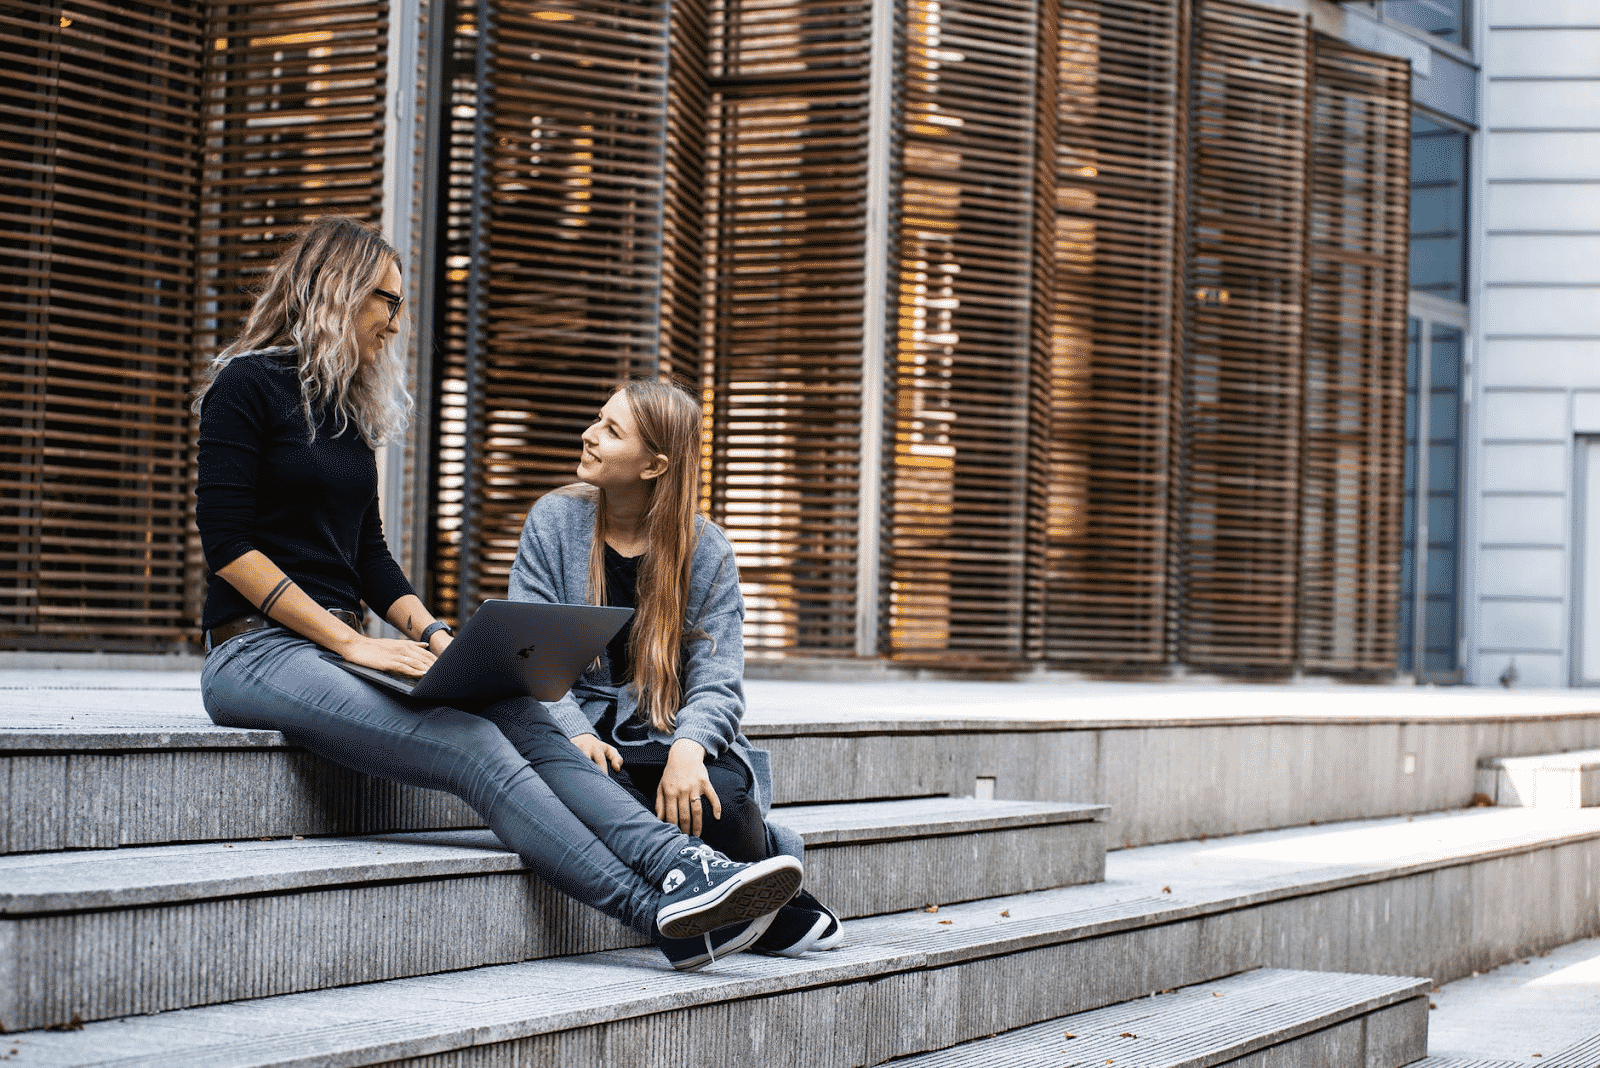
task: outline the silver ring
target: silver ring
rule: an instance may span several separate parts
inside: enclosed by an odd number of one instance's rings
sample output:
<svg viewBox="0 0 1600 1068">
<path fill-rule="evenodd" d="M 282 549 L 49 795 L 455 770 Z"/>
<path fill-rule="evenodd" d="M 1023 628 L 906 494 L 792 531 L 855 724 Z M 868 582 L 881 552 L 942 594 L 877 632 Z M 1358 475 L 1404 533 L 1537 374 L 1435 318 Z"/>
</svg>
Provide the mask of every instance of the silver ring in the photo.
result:
<svg viewBox="0 0 1600 1068">
<path fill-rule="evenodd" d="M 695 795 L 691 796 L 690 801 L 696 803 L 700 802 L 702 799 L 700 795 Z"/>
</svg>

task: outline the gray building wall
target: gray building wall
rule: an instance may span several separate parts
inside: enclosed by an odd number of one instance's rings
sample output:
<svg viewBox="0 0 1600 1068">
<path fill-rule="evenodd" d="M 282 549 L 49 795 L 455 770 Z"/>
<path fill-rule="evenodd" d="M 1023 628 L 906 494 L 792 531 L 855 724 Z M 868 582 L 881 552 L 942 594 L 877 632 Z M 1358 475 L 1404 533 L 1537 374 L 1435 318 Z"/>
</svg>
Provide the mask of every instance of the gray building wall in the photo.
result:
<svg viewBox="0 0 1600 1068">
<path fill-rule="evenodd" d="M 1575 435 L 1600 432 L 1600 0 L 1486 0 L 1479 39 L 1483 64 L 1481 157 L 1474 303 L 1479 335 L 1475 417 L 1469 421 L 1468 485 L 1477 507 L 1468 509 L 1468 593 L 1466 682 L 1493 684 L 1514 659 L 1520 686 L 1565 686 L 1572 680 L 1575 549 L 1582 526 L 1575 512 Z"/>
</svg>

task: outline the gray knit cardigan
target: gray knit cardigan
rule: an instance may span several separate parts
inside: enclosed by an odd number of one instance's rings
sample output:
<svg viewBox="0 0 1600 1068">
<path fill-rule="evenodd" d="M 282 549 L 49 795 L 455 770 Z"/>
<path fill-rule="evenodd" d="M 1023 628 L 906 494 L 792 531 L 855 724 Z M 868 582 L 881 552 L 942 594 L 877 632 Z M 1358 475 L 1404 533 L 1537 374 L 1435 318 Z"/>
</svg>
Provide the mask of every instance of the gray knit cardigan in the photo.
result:
<svg viewBox="0 0 1600 1068">
<path fill-rule="evenodd" d="M 714 758 L 729 748 L 752 770 L 760 811 L 768 813 L 773 796 L 769 753 L 753 746 L 740 730 L 745 704 L 742 683 L 744 665 L 742 631 L 745 610 L 732 548 L 719 527 L 697 516 L 698 541 L 692 561 L 684 629 L 701 628 L 710 638 L 686 642 L 681 677 L 683 695 L 671 736 L 651 727 L 649 740 L 669 745 L 678 738 L 693 739 Z M 545 494 L 528 513 L 510 577 L 510 598 L 518 601 L 589 604 L 589 557 L 594 534 L 596 490 L 577 483 Z M 609 660 L 603 654 L 560 700 L 546 706 L 559 727 L 570 737 L 592 732 L 612 701 L 617 704 L 616 724 L 626 723 L 638 713 L 639 692 L 633 685 L 618 686 L 611 681 Z M 768 823 L 779 852 L 800 857 L 804 849 L 796 832 Z M 625 752 L 629 744 L 613 736 L 604 740 Z"/>
</svg>

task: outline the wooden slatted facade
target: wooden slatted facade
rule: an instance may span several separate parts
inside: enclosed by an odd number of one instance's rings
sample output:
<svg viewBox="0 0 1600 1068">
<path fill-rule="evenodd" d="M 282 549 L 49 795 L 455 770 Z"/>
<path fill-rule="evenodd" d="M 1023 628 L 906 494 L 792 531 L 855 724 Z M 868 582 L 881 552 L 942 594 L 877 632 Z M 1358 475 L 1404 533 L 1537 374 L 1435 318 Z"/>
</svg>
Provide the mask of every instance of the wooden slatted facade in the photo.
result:
<svg viewBox="0 0 1600 1068">
<path fill-rule="evenodd" d="M 191 429 L 186 404 L 193 348 L 199 97 L 204 47 L 204 13 L 198 3 L 90 3 L 10 3 L 0 10 L 6 53 L 0 76 L 7 104 L 0 122 L 0 272 L 5 304 L 0 382 L 7 398 L 0 414 L 0 633 L 12 647 L 121 648 L 173 644 L 192 633 L 192 589 L 187 576 Z"/>
<path fill-rule="evenodd" d="M 1174 482 L 1169 476 L 1175 351 L 1175 274 L 1178 251 L 1179 128 L 1182 114 L 1180 59 L 1187 5 L 1176 0 L 1065 0 L 1060 9 L 1055 272 L 1049 457 L 1048 611 L 1044 627 L 1046 659 L 1110 663 L 1164 663 L 1168 656 L 1167 535 Z"/>
<path fill-rule="evenodd" d="M 628 372 L 667 369 L 705 389 L 704 505 L 741 554 L 754 656 L 857 656 L 859 610 L 877 608 L 877 656 L 943 665 L 1194 666 L 1371 673 L 1393 669 L 1398 539 L 1409 89 L 1405 64 L 1312 36 L 1304 16 L 1233 0 L 894 0 L 875 26 L 873 0 L 455 0 L 428 13 L 448 34 L 438 188 L 421 194 L 440 219 L 433 298 L 431 404 L 417 430 L 433 533 L 420 583 L 444 616 L 503 590 L 525 508 L 572 476 L 578 433 Z M 201 574 L 190 527 L 190 424 L 184 405 L 195 359 L 234 333 L 256 277 L 292 225 L 326 210 L 381 218 L 390 12 L 380 0 L 102 3 L 7 5 L 0 26 L 11 63 L 0 78 L 27 106 L 5 117 L 7 266 L 4 373 L 15 397 L 0 426 L 0 633 L 8 643 L 169 644 L 190 636 Z"/>
<path fill-rule="evenodd" d="M 572 481 L 580 435 L 618 382 L 659 365 L 698 375 L 699 285 L 698 216 L 687 216 L 685 205 L 702 199 L 681 124 L 674 126 L 674 151 L 665 153 L 669 93 L 668 4 L 651 2 L 569 3 L 562 0 L 502 0 L 465 9 L 456 31 L 473 50 L 473 66 L 461 58 L 456 107 L 459 169 L 455 174 L 452 316 L 441 394 L 452 465 L 439 481 L 436 603 L 452 619 L 483 597 L 503 596 L 526 509 L 542 493 Z M 672 158 L 673 228 L 694 224 L 692 244 L 664 229 L 667 159 Z M 686 40 L 704 36 L 704 18 L 688 3 L 675 15 Z M 679 120 L 694 106 L 695 84 L 676 83 Z M 676 318 L 663 331 L 662 295 Z"/>
<path fill-rule="evenodd" d="M 1042 39 L 1054 40 L 1054 12 L 1028 0 L 910 0 L 905 38 L 898 242 L 891 259 L 894 324 L 890 394 L 892 457 L 885 480 L 888 656 L 905 659 L 1025 659 L 1031 579 L 1037 578 L 1044 486 L 1033 477 L 1044 415 L 1038 408 L 1048 370 L 1048 303 L 1034 303 L 1034 286 L 1049 287 L 1055 200 L 1035 180 L 1036 153 L 1053 169 L 1053 121 L 1041 122 L 1036 100 L 1055 73 L 1036 62 Z"/>
<path fill-rule="evenodd" d="M 1409 64 L 1320 38 L 1314 43 L 1311 98 L 1309 260 L 1299 598 L 1299 663 L 1309 670 L 1379 672 L 1393 670 L 1397 648 L 1404 409 L 1408 244 L 1397 222 L 1407 215 L 1410 173 Z"/>
<path fill-rule="evenodd" d="M 859 515 L 859 472 L 865 317 L 870 3 L 808 0 L 722 0 L 712 6 L 708 131 L 707 270 L 710 277 L 705 361 L 712 415 L 706 488 L 709 513 L 727 531 L 739 557 L 747 604 L 746 645 L 752 652 L 841 657 L 855 652 L 855 606 L 860 523 L 876 521 Z"/>
<path fill-rule="evenodd" d="M 1203 0 L 1196 11 L 1189 107 L 1190 161 L 1186 314 L 1179 503 L 1181 598 L 1178 613 L 1178 658 L 1188 664 L 1273 669 L 1289 669 L 1295 657 L 1305 280 L 1305 202 L 1309 30 L 1303 17 L 1233 0 Z"/>
<path fill-rule="evenodd" d="M 200 214 L 200 281 L 205 310 L 197 340 L 202 352 L 224 346 L 237 332 L 254 301 L 256 283 L 297 226 L 318 214 L 348 214 L 375 223 L 381 218 L 387 4 L 370 0 L 328 0 L 311 5 L 295 0 L 258 0 L 212 6 L 202 118 L 204 164 Z"/>
</svg>

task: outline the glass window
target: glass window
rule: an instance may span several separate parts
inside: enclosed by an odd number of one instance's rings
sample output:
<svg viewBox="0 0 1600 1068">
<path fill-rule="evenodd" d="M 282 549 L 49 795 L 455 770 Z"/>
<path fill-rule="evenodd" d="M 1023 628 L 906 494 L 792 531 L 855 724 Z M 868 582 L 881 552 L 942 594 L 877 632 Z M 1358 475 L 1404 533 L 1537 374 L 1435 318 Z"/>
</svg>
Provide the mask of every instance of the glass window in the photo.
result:
<svg viewBox="0 0 1600 1068">
<path fill-rule="evenodd" d="M 1408 321 L 1406 435 L 1399 649 L 1400 670 L 1414 673 L 1419 680 L 1452 681 L 1458 680 L 1457 641 L 1459 622 L 1458 504 L 1460 480 L 1459 433 L 1463 333 L 1457 326 L 1412 318 Z"/>
<path fill-rule="evenodd" d="M 1384 0 L 1383 11 L 1387 19 L 1417 28 L 1438 39 L 1465 47 L 1467 38 L 1467 0 Z"/>
<path fill-rule="evenodd" d="M 1467 134 L 1414 114 L 1412 124 L 1410 287 L 1458 302 L 1466 302 Z"/>
</svg>

